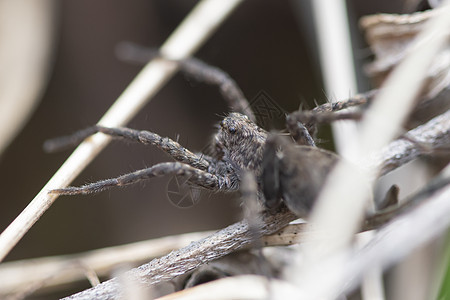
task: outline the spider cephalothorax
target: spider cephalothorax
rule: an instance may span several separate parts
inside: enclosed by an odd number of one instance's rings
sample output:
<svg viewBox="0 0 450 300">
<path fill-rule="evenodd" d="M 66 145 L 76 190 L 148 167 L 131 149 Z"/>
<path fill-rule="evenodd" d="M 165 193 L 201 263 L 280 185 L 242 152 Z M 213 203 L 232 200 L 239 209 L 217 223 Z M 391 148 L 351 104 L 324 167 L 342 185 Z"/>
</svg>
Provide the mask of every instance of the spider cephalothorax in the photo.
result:
<svg viewBox="0 0 450 300">
<path fill-rule="evenodd" d="M 255 173 L 255 175 L 259 176 L 261 172 L 261 164 L 264 146 L 267 136 L 267 132 L 258 126 L 246 116 L 239 113 L 231 113 L 220 122 L 220 129 L 213 139 L 216 145 L 216 149 L 223 155 L 222 159 L 239 171 L 250 171 Z"/>
</svg>

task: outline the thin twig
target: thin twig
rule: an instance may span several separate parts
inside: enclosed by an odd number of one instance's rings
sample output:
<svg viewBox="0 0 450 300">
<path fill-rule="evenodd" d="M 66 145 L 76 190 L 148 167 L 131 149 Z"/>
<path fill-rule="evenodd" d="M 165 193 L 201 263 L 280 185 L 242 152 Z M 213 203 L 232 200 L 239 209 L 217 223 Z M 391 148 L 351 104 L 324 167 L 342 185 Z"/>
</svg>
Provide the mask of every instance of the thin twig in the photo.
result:
<svg viewBox="0 0 450 300">
<path fill-rule="evenodd" d="M 21 213 L 5 230 L 0 236 L 0 262 L 5 257 L 23 236 L 52 204 L 58 198 L 57 194 L 49 194 L 47 191 L 65 187 L 78 175 L 109 142 L 110 138 L 104 135 L 98 134 L 91 137 L 81 144 L 66 161 L 39 193 Z M 196 51 L 241 1 L 237 0 L 224 1 L 220 0 L 202 0 L 193 10 L 167 40 L 161 48 L 161 52 L 167 57 L 173 59 L 182 59 L 191 55 Z M 99 122 L 99 124 L 109 127 L 118 127 L 127 123 L 159 90 L 173 75 L 177 69 L 176 64 L 157 59 L 148 63 L 124 91 Z"/>
<path fill-rule="evenodd" d="M 358 93 L 357 86 L 350 31 L 345 0 L 339 0 L 331 1 L 325 0 L 317 0 L 310 2 L 313 8 L 314 18 L 318 42 L 322 73 L 324 78 L 324 83 L 326 91 L 332 100 L 345 98 L 350 94 Z M 333 124 L 333 129 L 336 146 L 339 154 L 346 157 L 354 144 L 348 141 L 356 139 L 356 125 L 348 122 L 338 122 Z"/>
</svg>

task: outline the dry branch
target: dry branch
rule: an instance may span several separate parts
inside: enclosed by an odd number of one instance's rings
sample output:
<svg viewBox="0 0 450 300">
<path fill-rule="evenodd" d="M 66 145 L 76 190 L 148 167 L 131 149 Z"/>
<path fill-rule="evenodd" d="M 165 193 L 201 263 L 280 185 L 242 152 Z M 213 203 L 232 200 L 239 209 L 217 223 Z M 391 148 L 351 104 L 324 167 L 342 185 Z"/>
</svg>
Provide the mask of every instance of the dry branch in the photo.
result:
<svg viewBox="0 0 450 300">
<path fill-rule="evenodd" d="M 402 165 L 403 165 L 412 160 L 421 154 L 425 154 L 429 151 L 430 155 L 434 151 L 440 152 L 441 147 L 444 152 L 447 151 L 450 144 L 450 109 L 442 114 L 434 118 L 425 124 L 409 131 L 406 135 L 408 138 L 418 142 L 419 144 L 412 142 L 407 139 L 399 139 L 392 142 L 382 150 L 378 157 L 374 155 L 374 160 L 372 163 L 375 165 L 381 165 L 381 175 L 384 175 Z"/>
<path fill-rule="evenodd" d="M 164 255 L 173 250 L 178 249 L 187 245 L 192 241 L 198 240 L 214 233 L 210 231 L 206 232 L 190 233 L 173 236 L 170 236 L 123 245 L 95 250 L 77 254 L 32 259 L 2 263 L 0 266 L 0 278 L 2 278 L 2 283 L 0 286 L 0 296 L 14 291 L 18 291 L 32 284 L 40 283 L 41 287 L 53 287 L 76 281 L 85 278 L 84 270 L 79 267 L 87 266 L 91 269 L 99 276 L 106 276 L 111 273 L 113 269 L 119 265 L 124 264 L 136 265 L 157 257 Z"/>
<path fill-rule="evenodd" d="M 234 224 L 208 237 L 179 250 L 173 252 L 168 255 L 150 262 L 132 270 L 126 273 L 133 278 L 137 278 L 141 282 L 147 285 L 169 280 L 192 270 L 205 263 L 224 256 L 245 246 L 252 242 L 253 231 L 248 229 L 250 228 L 245 220 Z M 441 137 L 448 136 L 450 129 L 450 110 L 442 115 L 433 119 L 426 124 L 422 126 L 421 130 L 415 129 L 408 132 L 409 135 L 415 139 L 434 145 L 435 141 L 439 141 L 438 146 L 448 146 L 449 140 Z M 121 292 L 117 279 L 112 279 L 92 288 L 71 296 L 66 299 L 89 299 L 95 296 L 98 299 L 105 299 L 119 296 Z M 262 235 L 266 235 L 277 231 L 285 226 L 296 217 L 286 210 L 275 215 L 266 214 L 262 217 L 263 222 L 260 233 Z M 398 140 L 388 145 L 385 149 L 389 149 L 393 151 L 382 151 L 383 157 L 377 160 L 381 166 L 399 156 L 404 156 L 404 153 L 394 151 L 409 151 L 412 149 L 403 147 L 393 147 Z M 407 156 L 407 159 L 401 160 L 401 163 L 406 163 L 419 155 L 421 151 L 411 151 L 413 153 Z M 400 166 L 400 164 L 394 164 L 392 169 Z M 436 138 L 431 134 L 436 134 L 442 138 Z M 418 146 L 410 142 L 412 147 Z M 437 125 L 437 120 L 443 122 Z"/>
<path fill-rule="evenodd" d="M 152 261 L 137 268 L 130 270 L 127 274 L 130 278 L 134 278 L 147 285 L 169 280 L 194 269 L 205 263 L 224 256 L 245 246 L 251 243 L 255 235 L 254 230 L 250 230 L 248 223 L 245 220 L 229 226 L 204 239 L 192 243 L 188 246 L 173 252 L 161 258 Z M 120 296 L 122 292 L 118 280 L 114 278 L 92 288 L 71 296 L 65 299 L 108 299 Z M 266 213 L 262 218 L 262 226 L 258 232 L 261 235 L 271 234 L 284 227 L 296 218 L 294 214 L 285 209 L 274 215 Z"/>
<path fill-rule="evenodd" d="M 165 255 L 171 251 L 184 247 L 193 241 L 202 239 L 214 233 L 210 231 L 205 231 L 164 237 L 122 245 L 89 251 L 82 253 L 22 260 L 3 263 L 0 267 L 0 278 L 2 278 L 2 285 L 0 285 L 0 297 L 10 294 L 20 293 L 24 294 L 39 289 L 56 289 L 70 283 L 81 280 L 86 278 L 85 266 L 100 276 L 106 276 L 112 273 L 118 265 L 135 265 L 151 259 Z M 301 243 L 310 235 L 316 234 L 310 224 L 302 223 L 295 223 L 285 227 L 273 234 L 262 237 L 261 244 L 265 246 L 283 246 Z"/>
</svg>

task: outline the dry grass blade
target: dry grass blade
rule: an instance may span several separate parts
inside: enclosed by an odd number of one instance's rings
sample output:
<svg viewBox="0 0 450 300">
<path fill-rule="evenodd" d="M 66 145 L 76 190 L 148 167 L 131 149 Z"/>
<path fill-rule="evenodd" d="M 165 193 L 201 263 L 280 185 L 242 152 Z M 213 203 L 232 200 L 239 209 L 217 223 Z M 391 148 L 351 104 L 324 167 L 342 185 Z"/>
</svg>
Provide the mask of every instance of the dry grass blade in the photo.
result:
<svg viewBox="0 0 450 300">
<path fill-rule="evenodd" d="M 216 299 L 230 300 L 235 299 L 245 300 L 264 299 L 292 299 L 299 298 L 299 292 L 295 287 L 284 281 L 273 279 L 269 281 L 266 277 L 253 275 L 243 275 L 241 276 L 230 277 L 217 280 L 159 298 L 156 300 L 208 300 L 212 298 L 211 295 L 220 295 L 220 298 L 213 297 Z M 273 290 L 280 291 L 276 298 L 274 298 Z"/>
<path fill-rule="evenodd" d="M 320 53 L 321 67 L 323 74 L 326 91 L 332 100 L 333 103 L 335 99 L 342 99 L 357 92 L 357 83 L 353 58 L 352 44 L 350 36 L 350 28 L 347 13 L 346 2 L 342 0 L 331 1 L 323 0 L 311 1 L 315 15 L 314 19 L 318 41 L 320 45 L 319 49 Z M 346 122 L 335 122 L 332 127 L 334 132 L 335 142 L 339 154 L 345 157 L 351 153 L 352 143 L 347 142 L 356 138 L 356 127 L 354 123 Z"/>
<path fill-rule="evenodd" d="M 336 276 L 328 281 L 320 277 L 319 272 L 314 271 L 317 263 L 333 253 L 339 252 L 348 247 L 352 240 L 362 218 L 368 195 L 367 187 L 372 185 L 381 166 L 364 170 L 343 164 L 339 164 L 333 171 L 328 179 L 328 183 L 320 195 L 310 220 L 319 228 L 331 233 L 333 237 L 326 241 L 326 251 L 317 251 L 323 248 L 324 244 L 314 243 L 308 244 L 305 250 L 307 258 L 303 268 L 297 265 L 293 269 L 291 274 L 297 283 L 309 290 L 309 298 L 315 297 L 332 298 L 336 296 L 336 290 L 342 283 L 344 279 L 340 270 L 345 263 L 345 258 L 341 259 L 341 264 L 336 264 L 332 272 Z M 416 42 L 407 56 L 390 75 L 363 119 L 357 149 L 352 158 L 356 165 L 365 160 L 383 147 L 398 134 L 400 127 L 412 109 L 414 102 L 426 78 L 426 71 L 437 53 L 446 45 L 448 34 L 444 29 L 450 28 L 450 1 L 443 1 L 443 12 L 428 22 L 426 27 L 417 38 Z M 300 268 L 302 273 L 298 274 Z"/>
<path fill-rule="evenodd" d="M 22 128 L 38 104 L 47 82 L 52 64 L 51 59 L 54 45 L 56 10 L 55 3 L 49 0 L 37 1 L 17 0 L 13 1 L 0 1 L 0 26 L 1 30 L 0 39 L 0 87 L 0 155 Z"/>
<path fill-rule="evenodd" d="M 49 194 L 47 191 L 67 186 L 109 142 L 111 138 L 98 134 L 89 138 L 79 146 L 38 194 L 22 212 L 5 230 L 0 236 L 0 262 L 57 198 L 57 194 Z M 174 59 L 182 59 L 189 56 L 196 51 L 229 14 L 240 2 L 239 0 L 228 1 L 212 0 L 204 0 L 199 3 L 162 46 L 161 51 L 165 56 Z M 177 70 L 176 64 L 156 59 L 148 63 L 124 91 L 113 105 L 99 122 L 103 126 L 118 127 L 128 122 L 172 76 Z"/>
</svg>

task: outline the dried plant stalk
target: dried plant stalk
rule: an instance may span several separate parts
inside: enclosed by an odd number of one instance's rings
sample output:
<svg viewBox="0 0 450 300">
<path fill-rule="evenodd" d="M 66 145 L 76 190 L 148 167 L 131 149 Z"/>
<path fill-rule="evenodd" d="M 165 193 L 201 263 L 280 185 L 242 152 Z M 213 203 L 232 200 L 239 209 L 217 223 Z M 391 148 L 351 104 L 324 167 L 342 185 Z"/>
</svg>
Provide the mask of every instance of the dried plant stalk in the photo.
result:
<svg viewBox="0 0 450 300">
<path fill-rule="evenodd" d="M 292 278 L 295 282 L 309 291 L 308 298 L 335 298 L 338 287 L 343 284 L 344 278 L 337 276 L 328 281 L 323 279 L 315 266 L 326 257 L 349 247 L 363 215 L 367 202 L 363 200 L 368 198 L 368 191 L 367 187 L 372 185 L 379 171 L 380 165 L 366 169 L 355 167 L 382 148 L 398 134 L 402 124 L 413 108 L 414 102 L 420 91 L 426 79 L 426 71 L 431 64 L 435 56 L 447 44 L 450 25 L 450 0 L 442 2 L 442 13 L 430 19 L 405 58 L 392 72 L 376 97 L 372 106 L 367 111 L 361 123 L 361 129 L 359 133 L 358 144 L 353 148 L 357 151 L 350 156 L 354 166 L 343 163 L 338 164 L 328 178 L 328 182 L 319 197 L 310 220 L 320 229 L 330 233 L 330 238 L 325 243 L 309 243 L 305 244 L 306 259 L 301 267 L 293 263 L 291 272 Z M 336 264 L 332 274 L 341 274 L 339 270 L 346 264 L 343 257 L 340 264 Z M 318 249 L 327 249 L 322 252 Z"/>
<path fill-rule="evenodd" d="M 48 191 L 67 186 L 92 160 L 109 142 L 110 138 L 104 135 L 98 134 L 85 140 L 72 154 L 39 193 L 21 213 L 4 231 L 0 236 L 0 262 L 57 198 L 57 194 L 49 194 Z M 237 0 L 224 1 L 218 0 L 204 0 L 199 3 L 161 47 L 161 52 L 167 57 L 173 59 L 182 59 L 189 56 L 199 48 L 203 43 L 241 1 Z M 99 124 L 110 127 L 118 127 L 128 122 L 159 90 L 173 75 L 177 69 L 177 65 L 168 61 L 157 59 L 148 63 L 124 91 L 99 122 Z"/>
<path fill-rule="evenodd" d="M 1 79 L 0 98 L 0 155 L 24 126 L 39 102 L 48 80 L 52 64 L 52 54 L 54 46 L 56 8 L 55 3 L 49 0 L 39 1 L 17 0 L 13 1 L 0 1 L 0 26 L 2 30 L 0 36 L 0 75 Z"/>
</svg>

